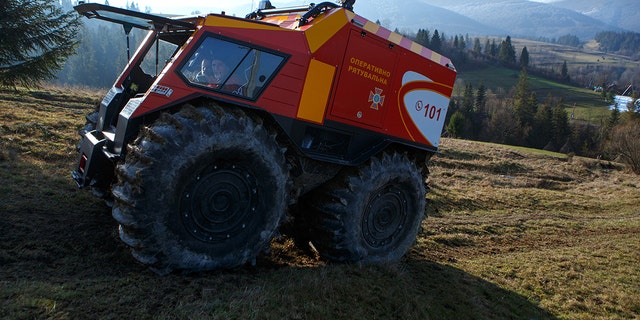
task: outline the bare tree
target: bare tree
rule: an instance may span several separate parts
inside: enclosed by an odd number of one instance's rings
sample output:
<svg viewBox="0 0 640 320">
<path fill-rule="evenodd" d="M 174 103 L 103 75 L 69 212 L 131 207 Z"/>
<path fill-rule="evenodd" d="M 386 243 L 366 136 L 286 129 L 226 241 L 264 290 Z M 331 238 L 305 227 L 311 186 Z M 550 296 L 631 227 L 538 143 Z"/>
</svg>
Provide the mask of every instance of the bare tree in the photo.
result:
<svg viewBox="0 0 640 320">
<path fill-rule="evenodd" d="M 613 155 L 618 157 L 623 163 L 627 164 L 632 171 L 637 174 L 640 174 L 640 120 L 636 120 L 634 121 L 628 121 L 626 124 L 617 126 L 613 129 L 609 138 L 608 149 Z"/>
</svg>

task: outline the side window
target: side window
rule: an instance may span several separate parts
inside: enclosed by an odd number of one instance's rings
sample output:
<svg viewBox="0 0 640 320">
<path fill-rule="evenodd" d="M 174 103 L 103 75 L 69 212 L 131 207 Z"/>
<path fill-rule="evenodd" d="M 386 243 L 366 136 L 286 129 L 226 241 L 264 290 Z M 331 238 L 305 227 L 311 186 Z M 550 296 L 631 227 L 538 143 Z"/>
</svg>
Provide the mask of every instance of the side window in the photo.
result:
<svg viewBox="0 0 640 320">
<path fill-rule="evenodd" d="M 189 58 L 180 71 L 183 77 L 190 83 L 210 89 L 251 99 L 255 99 L 266 86 L 284 60 L 283 57 L 235 43 L 208 36 L 200 45 Z"/>
<path fill-rule="evenodd" d="M 255 98 L 262 90 L 271 79 L 275 72 L 279 67 L 283 60 L 283 57 L 254 49 L 245 59 L 240 67 L 234 72 L 234 76 L 240 79 L 244 79 L 246 84 L 244 91 L 244 95 L 250 98 Z"/>
<path fill-rule="evenodd" d="M 164 68 L 174 54 L 175 54 L 179 47 L 175 44 L 168 42 L 160 40 L 154 44 L 152 48 L 148 51 L 143 61 L 140 66 L 145 73 L 153 76 L 157 76 Z"/>
</svg>

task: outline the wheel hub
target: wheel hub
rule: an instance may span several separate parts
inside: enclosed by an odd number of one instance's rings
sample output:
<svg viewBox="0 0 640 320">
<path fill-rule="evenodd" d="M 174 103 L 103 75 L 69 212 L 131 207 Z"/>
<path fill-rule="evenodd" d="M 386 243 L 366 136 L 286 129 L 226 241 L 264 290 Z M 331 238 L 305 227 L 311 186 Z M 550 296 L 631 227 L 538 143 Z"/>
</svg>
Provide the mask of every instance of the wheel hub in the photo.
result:
<svg viewBox="0 0 640 320">
<path fill-rule="evenodd" d="M 210 170 L 196 177 L 187 187 L 181 198 L 181 216 L 184 226 L 192 236 L 202 241 L 216 243 L 230 240 L 242 234 L 252 222 L 257 200 L 256 183 L 252 175 L 242 168 L 234 166 L 220 168 L 214 165 Z"/>
<path fill-rule="evenodd" d="M 363 236 L 368 245 L 374 248 L 382 248 L 394 242 L 402 232 L 404 226 L 407 218 L 407 202 L 404 194 L 400 191 L 395 189 L 391 186 L 386 186 L 379 190 L 374 195 L 369 201 L 365 210 L 362 225 Z"/>
</svg>

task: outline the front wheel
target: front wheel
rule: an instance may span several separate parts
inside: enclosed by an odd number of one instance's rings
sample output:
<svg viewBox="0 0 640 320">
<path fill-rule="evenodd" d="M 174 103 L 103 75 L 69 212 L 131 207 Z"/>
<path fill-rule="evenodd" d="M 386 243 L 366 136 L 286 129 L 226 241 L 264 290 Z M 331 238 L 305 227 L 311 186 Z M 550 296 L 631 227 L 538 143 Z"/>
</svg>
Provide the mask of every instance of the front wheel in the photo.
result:
<svg viewBox="0 0 640 320">
<path fill-rule="evenodd" d="M 214 104 L 204 107 L 185 106 L 178 114 L 166 114 L 150 127 L 131 145 L 125 162 L 117 168 L 119 183 L 113 190 L 116 201 L 112 214 L 120 224 L 120 238 L 130 246 L 135 257 L 159 273 L 165 273 L 175 269 L 193 271 L 236 267 L 255 260 L 256 256 L 268 246 L 279 225 L 288 204 L 288 177 L 283 148 L 279 147 L 272 134 L 257 119 L 253 120 L 242 111 L 229 109 Z"/>
<path fill-rule="evenodd" d="M 380 158 L 373 158 L 367 163 L 359 167 L 348 170 L 317 190 L 306 198 L 307 210 L 306 214 L 311 223 L 311 242 L 325 260 L 371 263 L 381 263 L 397 261 L 405 254 L 414 242 L 424 216 L 426 204 L 424 183 L 419 169 L 404 154 L 383 154 Z"/>
</svg>

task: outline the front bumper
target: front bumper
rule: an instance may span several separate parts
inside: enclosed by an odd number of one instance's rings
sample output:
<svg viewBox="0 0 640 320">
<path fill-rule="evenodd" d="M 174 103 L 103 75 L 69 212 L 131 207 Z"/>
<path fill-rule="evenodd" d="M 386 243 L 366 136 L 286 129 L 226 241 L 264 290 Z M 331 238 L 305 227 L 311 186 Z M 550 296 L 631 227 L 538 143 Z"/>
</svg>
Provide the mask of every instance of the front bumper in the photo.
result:
<svg viewBox="0 0 640 320">
<path fill-rule="evenodd" d="M 90 186 L 107 186 L 110 182 L 113 176 L 114 163 L 115 157 L 108 151 L 106 147 L 109 140 L 105 134 L 99 131 L 94 130 L 82 134 L 79 150 L 79 157 L 76 168 L 72 171 L 71 175 L 79 188 Z"/>
</svg>

